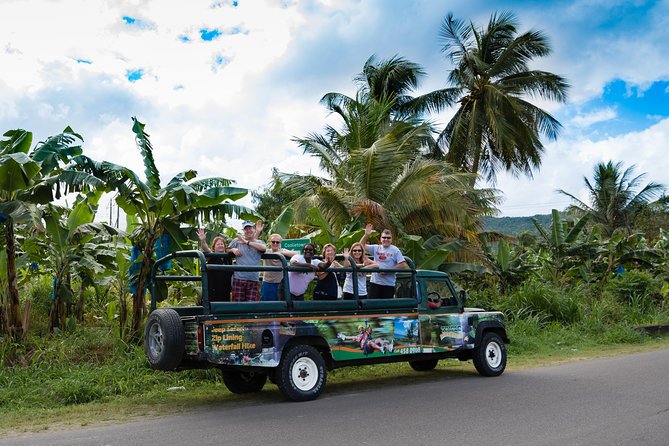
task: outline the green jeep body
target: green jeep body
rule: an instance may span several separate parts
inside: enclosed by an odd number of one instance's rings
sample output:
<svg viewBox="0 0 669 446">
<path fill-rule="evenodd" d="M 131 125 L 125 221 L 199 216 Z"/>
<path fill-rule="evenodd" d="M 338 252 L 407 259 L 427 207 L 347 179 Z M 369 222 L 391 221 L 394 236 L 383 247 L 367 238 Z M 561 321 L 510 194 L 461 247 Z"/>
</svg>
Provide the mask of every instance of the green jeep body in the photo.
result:
<svg viewBox="0 0 669 446">
<path fill-rule="evenodd" d="M 154 368 L 168 370 L 208 367 L 217 367 L 222 370 L 225 383 L 233 392 L 244 393 L 260 390 L 268 378 L 277 384 L 287 398 L 300 401 L 316 398 L 324 389 L 326 371 L 344 366 L 401 361 L 408 361 L 415 370 L 429 370 L 435 367 L 438 360 L 448 358 L 473 359 L 477 370 L 484 376 L 497 376 L 503 372 L 506 364 L 506 352 L 504 343 L 508 342 L 502 313 L 465 308 L 465 294 L 457 294 L 447 273 L 415 269 L 391 270 L 398 274 L 395 299 L 365 299 L 321 301 L 292 301 L 285 285 L 284 300 L 272 302 L 209 302 L 206 283 L 206 269 L 246 269 L 250 268 L 225 265 L 206 265 L 204 253 L 197 251 L 182 251 L 158 260 L 152 274 L 152 311 L 146 329 L 145 347 L 150 363 Z M 155 298 L 162 282 L 178 281 L 202 281 L 202 306 L 156 308 Z M 166 276 L 158 274 L 160 264 L 173 259 L 194 258 L 198 260 L 200 272 L 199 276 Z M 284 270 L 284 284 L 289 280 L 287 271 L 304 269 L 289 266 L 280 254 L 264 254 L 268 258 L 282 258 L 284 267 L 258 267 L 257 270 Z M 355 272 L 354 267 L 333 270 Z"/>
</svg>

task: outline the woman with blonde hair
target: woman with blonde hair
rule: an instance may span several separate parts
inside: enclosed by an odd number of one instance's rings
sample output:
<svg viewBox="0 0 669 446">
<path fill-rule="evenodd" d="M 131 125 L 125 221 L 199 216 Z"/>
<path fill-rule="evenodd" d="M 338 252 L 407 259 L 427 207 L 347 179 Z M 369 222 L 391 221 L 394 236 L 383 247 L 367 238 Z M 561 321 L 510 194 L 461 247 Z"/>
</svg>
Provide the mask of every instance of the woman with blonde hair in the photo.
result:
<svg viewBox="0 0 669 446">
<path fill-rule="evenodd" d="M 350 257 L 352 257 L 358 269 L 367 268 L 379 268 L 378 264 L 364 255 L 364 248 L 362 244 L 357 242 L 350 247 Z M 343 295 L 344 299 L 355 299 L 355 296 L 353 286 L 353 272 L 347 272 L 343 288 Z M 367 298 L 366 275 L 365 271 L 357 272 L 358 276 L 358 294 L 360 298 Z M 351 266 L 349 259 L 349 249 L 345 248 L 343 253 L 344 257 L 343 266 L 347 267 Z"/>
<path fill-rule="evenodd" d="M 340 267 L 342 266 L 335 260 L 336 252 L 336 247 L 332 244 L 328 243 L 323 248 L 322 255 L 324 263 L 319 264 L 319 270 L 316 274 L 318 280 L 313 292 L 313 300 L 336 300 L 338 297 L 338 283 L 334 272 L 325 270 L 331 266 Z"/>
</svg>

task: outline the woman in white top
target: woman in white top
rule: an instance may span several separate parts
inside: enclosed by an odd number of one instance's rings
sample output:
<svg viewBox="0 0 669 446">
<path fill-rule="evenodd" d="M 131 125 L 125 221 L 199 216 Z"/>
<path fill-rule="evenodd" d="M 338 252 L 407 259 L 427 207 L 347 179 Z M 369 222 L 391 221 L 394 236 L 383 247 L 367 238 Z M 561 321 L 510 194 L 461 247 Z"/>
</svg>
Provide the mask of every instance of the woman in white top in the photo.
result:
<svg viewBox="0 0 669 446">
<path fill-rule="evenodd" d="M 358 243 L 354 243 L 351 247 L 350 252 L 350 256 L 353 257 L 355 264 L 358 269 L 365 268 L 378 268 L 379 265 L 364 255 L 364 249 L 362 244 Z M 343 288 L 343 299 L 355 299 L 353 287 L 353 272 L 347 272 Z M 358 294 L 360 298 L 367 298 L 366 279 L 366 273 L 363 271 L 358 273 Z M 342 263 L 344 267 L 350 267 L 349 256 L 349 248 L 344 248 L 343 252 L 344 256 L 344 260 Z"/>
</svg>

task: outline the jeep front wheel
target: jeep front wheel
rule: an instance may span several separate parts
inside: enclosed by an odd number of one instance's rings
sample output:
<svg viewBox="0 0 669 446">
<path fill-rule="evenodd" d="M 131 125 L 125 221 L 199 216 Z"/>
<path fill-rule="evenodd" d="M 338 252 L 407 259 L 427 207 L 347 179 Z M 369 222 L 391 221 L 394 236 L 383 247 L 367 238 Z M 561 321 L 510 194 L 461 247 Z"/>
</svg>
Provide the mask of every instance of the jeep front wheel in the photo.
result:
<svg viewBox="0 0 669 446">
<path fill-rule="evenodd" d="M 259 392 L 265 385 L 267 378 L 267 373 L 260 371 L 223 370 L 222 373 L 223 381 L 230 392 L 238 394 L 243 394 Z"/>
<path fill-rule="evenodd" d="M 325 361 L 317 349 L 308 345 L 297 345 L 292 347 L 283 355 L 276 374 L 276 383 L 283 394 L 289 399 L 295 401 L 309 401 L 317 398 L 324 389 L 326 382 L 326 374 Z"/>
<path fill-rule="evenodd" d="M 483 336 L 481 343 L 475 347 L 473 354 L 473 361 L 476 369 L 480 375 L 489 377 L 501 375 L 506 367 L 506 348 L 500 336 L 495 333 L 489 332 Z"/>
</svg>

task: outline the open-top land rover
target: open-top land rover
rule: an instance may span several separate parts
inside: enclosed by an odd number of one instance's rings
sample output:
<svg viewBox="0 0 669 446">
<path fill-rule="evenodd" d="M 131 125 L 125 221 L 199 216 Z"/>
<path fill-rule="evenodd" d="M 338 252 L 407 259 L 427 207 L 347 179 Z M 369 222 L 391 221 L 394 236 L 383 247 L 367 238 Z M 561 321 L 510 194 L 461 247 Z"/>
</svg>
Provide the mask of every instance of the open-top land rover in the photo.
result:
<svg viewBox="0 0 669 446">
<path fill-rule="evenodd" d="M 181 250 L 157 261 L 152 272 L 151 312 L 145 330 L 145 350 L 152 368 L 163 370 L 215 367 L 222 369 L 224 383 L 234 393 L 249 393 L 261 390 L 269 378 L 289 400 L 304 401 L 317 398 L 325 388 L 327 371 L 343 366 L 406 361 L 417 371 L 432 370 L 440 359 L 472 360 L 477 371 L 484 376 L 499 376 L 505 369 L 507 336 L 502 313 L 465 307 L 466 294 L 456 292 L 448 274 L 438 271 L 416 270 L 410 260 L 407 270 L 373 270 L 397 274 L 396 294 L 393 299 L 364 299 L 357 295 L 351 300 L 292 300 L 288 291 L 289 271 L 306 271 L 302 268 L 290 266 L 281 254 L 263 254 L 264 258 L 281 260 L 283 266 L 246 266 L 207 264 L 206 257 L 227 255 Z M 216 269 L 268 271 L 283 271 L 283 300 L 263 302 L 212 302 L 207 291 L 207 272 Z M 177 281 L 201 283 L 199 305 L 157 308 L 156 296 L 164 294 L 168 283 Z M 161 265 L 173 260 L 188 263 L 197 274 L 180 276 L 161 273 Z M 354 291 L 358 289 L 355 262 L 351 268 L 334 268 L 337 272 L 353 272 Z"/>
</svg>

